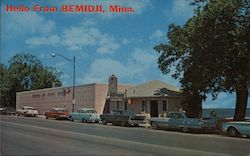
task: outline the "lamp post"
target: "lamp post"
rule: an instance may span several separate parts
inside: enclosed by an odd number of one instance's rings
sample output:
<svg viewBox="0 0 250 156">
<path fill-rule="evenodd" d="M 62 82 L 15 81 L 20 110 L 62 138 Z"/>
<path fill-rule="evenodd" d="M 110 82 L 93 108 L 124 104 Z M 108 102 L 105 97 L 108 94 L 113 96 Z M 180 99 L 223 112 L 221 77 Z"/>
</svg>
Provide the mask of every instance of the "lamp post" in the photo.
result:
<svg viewBox="0 0 250 156">
<path fill-rule="evenodd" d="M 72 99 L 73 97 L 72 104 L 72 112 L 74 112 L 75 98 L 75 57 L 74 55 L 73 59 L 68 58 L 62 55 L 56 53 L 52 53 L 51 56 L 54 57 L 59 56 L 63 58 L 72 63 L 73 63 L 73 92 Z"/>
</svg>

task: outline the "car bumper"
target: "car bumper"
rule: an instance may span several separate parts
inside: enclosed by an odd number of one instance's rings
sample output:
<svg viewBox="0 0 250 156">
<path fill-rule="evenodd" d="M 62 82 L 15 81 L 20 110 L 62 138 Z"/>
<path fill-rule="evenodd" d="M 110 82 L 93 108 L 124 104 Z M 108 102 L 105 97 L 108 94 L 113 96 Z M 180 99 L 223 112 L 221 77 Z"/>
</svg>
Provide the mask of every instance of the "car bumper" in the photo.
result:
<svg viewBox="0 0 250 156">
<path fill-rule="evenodd" d="M 37 116 L 39 114 L 37 113 L 26 113 L 23 115 L 28 116 Z"/>
<path fill-rule="evenodd" d="M 91 122 L 97 122 L 95 123 L 100 122 L 100 119 L 89 119 L 86 121 Z"/>
<path fill-rule="evenodd" d="M 68 116 L 66 115 L 60 115 L 55 118 L 57 119 L 68 119 Z"/>
</svg>

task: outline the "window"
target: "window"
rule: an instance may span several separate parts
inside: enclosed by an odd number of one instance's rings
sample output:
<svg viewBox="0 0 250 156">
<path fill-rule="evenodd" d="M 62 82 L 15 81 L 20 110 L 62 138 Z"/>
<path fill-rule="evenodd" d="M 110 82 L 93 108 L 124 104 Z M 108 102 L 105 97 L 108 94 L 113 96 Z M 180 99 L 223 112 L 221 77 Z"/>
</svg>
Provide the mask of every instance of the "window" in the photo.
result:
<svg viewBox="0 0 250 156">
<path fill-rule="evenodd" d="M 146 112 L 147 111 L 146 108 L 146 101 L 144 99 L 142 102 L 142 112 Z"/>
<path fill-rule="evenodd" d="M 126 101 L 125 100 L 124 105 L 125 110 L 127 110 L 127 108 L 128 102 Z"/>
<path fill-rule="evenodd" d="M 86 110 L 86 113 L 97 113 L 96 110 Z"/>
<path fill-rule="evenodd" d="M 162 109 L 163 111 L 167 111 L 167 107 L 166 100 L 163 100 L 162 103 Z"/>
<path fill-rule="evenodd" d="M 119 101 L 117 101 L 117 109 L 119 109 Z"/>
</svg>

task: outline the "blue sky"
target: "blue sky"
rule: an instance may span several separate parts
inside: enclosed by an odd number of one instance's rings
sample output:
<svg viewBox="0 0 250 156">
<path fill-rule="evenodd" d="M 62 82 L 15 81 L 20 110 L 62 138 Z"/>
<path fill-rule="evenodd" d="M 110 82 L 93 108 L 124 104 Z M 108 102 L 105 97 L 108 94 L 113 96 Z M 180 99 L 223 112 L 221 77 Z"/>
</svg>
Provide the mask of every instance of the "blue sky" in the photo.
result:
<svg viewBox="0 0 250 156">
<path fill-rule="evenodd" d="M 152 48 L 157 44 L 167 42 L 166 34 L 168 30 L 168 25 L 172 23 L 183 24 L 193 15 L 193 9 L 186 0 L 68 0 L 1 0 L 1 62 L 8 66 L 8 60 L 17 53 L 28 52 L 36 56 L 42 61 L 44 65 L 52 66 L 63 72 L 62 80 L 64 86 L 68 86 L 72 85 L 72 64 L 59 57 L 52 58 L 50 53 L 57 53 L 70 58 L 76 57 L 76 84 L 83 84 L 97 82 L 106 83 L 109 75 L 114 74 L 118 76 L 119 83 L 138 84 L 146 82 L 150 80 L 160 80 L 178 87 L 181 85 L 169 75 L 163 75 L 157 67 L 157 59 L 158 55 Z M 6 4 L 19 6 L 24 5 L 32 8 L 35 3 L 41 6 L 55 6 L 59 7 L 64 4 L 102 4 L 106 9 L 109 4 L 133 7 L 136 13 L 124 14 L 121 13 L 117 14 L 106 13 L 102 14 L 94 13 L 52 13 L 36 12 L 32 11 L 23 13 L 19 12 L 15 13 L 5 12 Z M 234 107 L 235 103 L 235 94 L 229 94 L 221 93 L 217 100 L 213 101 L 209 97 L 203 105 L 206 108 L 223 108 Z M 250 101 L 247 105 L 250 106 Z"/>
</svg>

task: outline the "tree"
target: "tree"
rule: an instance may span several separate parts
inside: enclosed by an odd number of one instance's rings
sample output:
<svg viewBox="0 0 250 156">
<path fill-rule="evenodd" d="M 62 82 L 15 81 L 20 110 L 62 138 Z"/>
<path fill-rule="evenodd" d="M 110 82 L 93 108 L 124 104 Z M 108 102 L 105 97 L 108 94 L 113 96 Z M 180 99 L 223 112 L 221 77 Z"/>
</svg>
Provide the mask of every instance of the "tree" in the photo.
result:
<svg viewBox="0 0 250 156">
<path fill-rule="evenodd" d="M 248 89 L 250 78 L 250 68 L 249 35 L 249 3 L 245 0 L 195 0 L 199 5 L 195 12 L 195 16 L 189 19 L 187 23 L 183 26 L 170 25 L 168 34 L 169 42 L 166 44 L 160 44 L 155 46 L 155 50 L 160 54 L 158 61 L 159 67 L 163 73 L 168 73 L 172 65 L 176 65 L 176 71 L 173 76 L 180 81 L 185 94 L 198 97 L 200 97 L 205 100 L 207 94 L 211 93 L 215 99 L 220 92 L 236 92 L 236 108 L 234 118 L 236 120 L 242 120 L 245 118 L 248 96 Z"/>
<path fill-rule="evenodd" d="M 5 106 L 10 106 L 15 107 L 16 103 L 16 92 L 18 92 L 39 89 L 48 88 L 52 87 L 52 83 L 56 83 L 58 85 L 56 86 L 61 86 L 60 77 L 61 73 L 57 72 L 54 68 L 50 67 L 46 67 L 42 65 L 41 61 L 34 56 L 28 53 L 20 53 L 11 58 L 9 62 L 9 67 L 3 72 L 3 76 L 1 81 L 2 95 L 4 98 L 3 102 Z M 2 67 L 4 67 L 3 64 Z"/>
<path fill-rule="evenodd" d="M 3 107 L 3 104 L 5 100 L 5 96 L 3 94 L 3 89 L 4 87 L 2 82 L 4 81 L 4 77 L 2 76 L 6 75 L 7 71 L 7 68 L 2 64 L 0 64 L 0 89 L 1 87 L 0 92 L 0 106 Z"/>
</svg>

